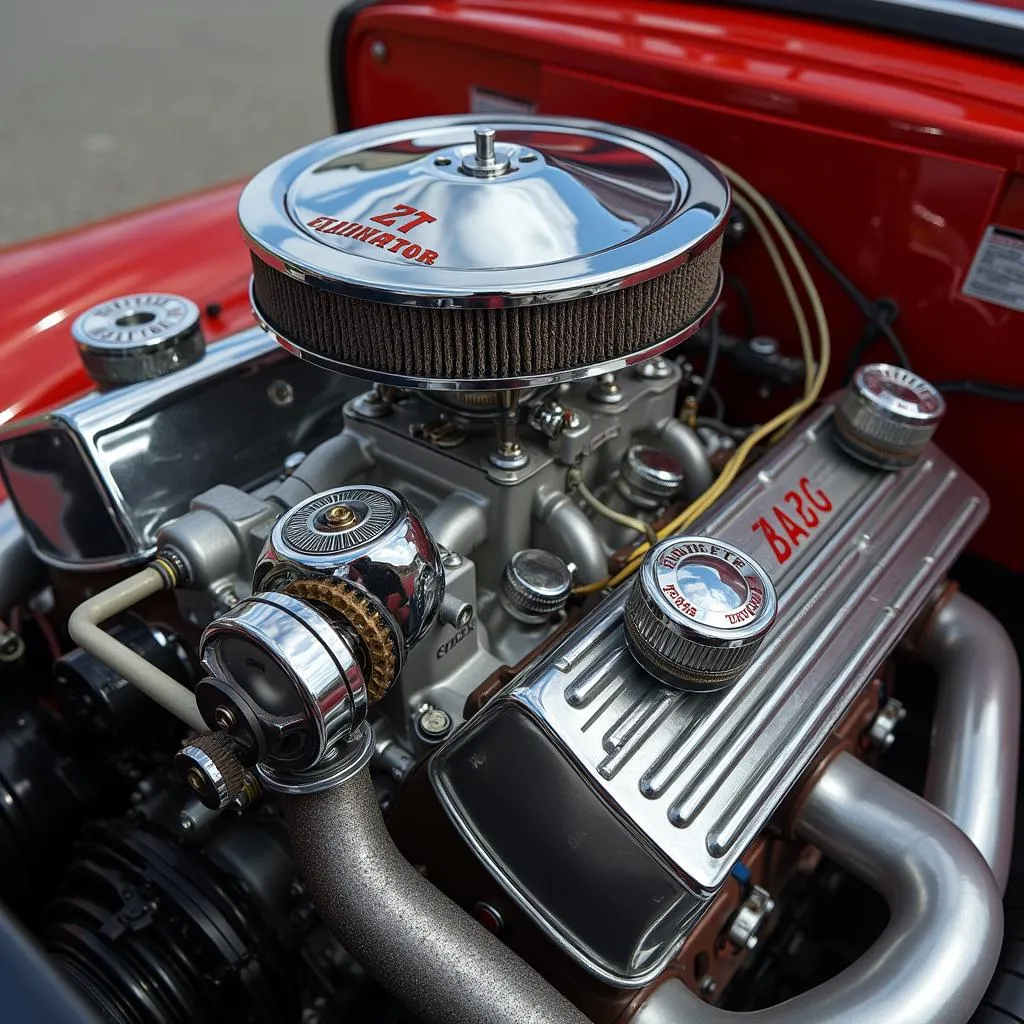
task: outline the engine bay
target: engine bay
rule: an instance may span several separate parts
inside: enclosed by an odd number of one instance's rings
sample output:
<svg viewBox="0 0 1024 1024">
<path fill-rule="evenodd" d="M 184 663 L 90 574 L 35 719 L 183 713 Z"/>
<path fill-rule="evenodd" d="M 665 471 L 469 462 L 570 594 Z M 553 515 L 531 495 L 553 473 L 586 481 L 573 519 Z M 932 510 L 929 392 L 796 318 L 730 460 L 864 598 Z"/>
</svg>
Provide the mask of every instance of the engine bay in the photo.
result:
<svg viewBox="0 0 1024 1024">
<path fill-rule="evenodd" d="M 237 213 L 253 269 L 248 294 L 256 324 L 206 343 L 199 303 L 168 291 L 112 295 L 76 318 L 71 331 L 93 390 L 0 430 L 0 669 L 8 696 L 0 707 L 0 894 L 90 1011 L 116 1022 L 234 1021 L 727 1022 L 746 1009 L 765 1021 L 970 1021 L 1001 952 L 1019 764 L 1019 667 L 1014 645 L 991 612 L 949 580 L 991 510 L 988 494 L 935 437 L 952 391 L 912 370 L 898 340 L 836 374 L 833 317 L 807 266 L 807 230 L 744 176 L 674 136 L 599 121 L 510 110 L 413 118 L 353 129 L 280 158 L 244 186 Z M 777 964 L 827 932 L 800 908 L 834 906 L 852 889 L 873 924 L 825 968 L 791 985 Z M 729 256 L 757 249 L 790 325 L 784 341 L 749 329 L 750 291 Z M 901 725 L 917 715 L 900 697 L 922 675 L 934 700 L 915 724 L 931 740 L 907 758 L 920 796 L 893 779 Z"/>
</svg>

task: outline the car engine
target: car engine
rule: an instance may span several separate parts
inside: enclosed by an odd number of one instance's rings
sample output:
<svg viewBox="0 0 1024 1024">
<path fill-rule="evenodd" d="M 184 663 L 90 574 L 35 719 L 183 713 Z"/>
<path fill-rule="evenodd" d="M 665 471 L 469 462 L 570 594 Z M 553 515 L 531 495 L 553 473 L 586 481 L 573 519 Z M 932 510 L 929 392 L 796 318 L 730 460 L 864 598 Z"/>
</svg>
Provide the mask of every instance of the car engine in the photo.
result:
<svg viewBox="0 0 1024 1024">
<path fill-rule="evenodd" d="M 678 141 L 594 121 L 506 113 L 425 117 L 350 131 L 289 154 L 256 175 L 242 192 L 237 216 L 252 260 L 253 327 L 207 346 L 191 298 L 156 292 L 113 297 L 77 318 L 72 331 L 96 389 L 43 415 L 0 427 L 0 472 L 10 500 L 0 507 L 0 713 L 0 894 L 39 938 L 64 978 L 100 1019 L 121 1022 L 235 1021 L 714 1022 L 753 1008 L 756 1021 L 968 1021 L 999 956 L 1018 771 L 1019 669 L 1012 644 L 991 615 L 946 579 L 989 509 L 985 492 L 931 441 L 946 408 L 941 391 L 912 371 L 882 362 L 861 365 L 845 389 L 826 394 L 830 336 L 821 301 L 785 228 L 753 185 Z M 698 413 L 722 350 L 723 247 L 775 241 L 794 268 L 780 283 L 801 315 L 801 358 L 751 343 L 746 357 L 775 381 L 777 412 L 760 424 Z M 880 907 L 877 929 L 832 969 L 755 1006 L 763 977 L 780 971 L 800 907 L 841 883 Z M 906 709 L 896 694 L 913 672 L 934 671 L 937 695 L 922 797 L 882 771 Z"/>
</svg>

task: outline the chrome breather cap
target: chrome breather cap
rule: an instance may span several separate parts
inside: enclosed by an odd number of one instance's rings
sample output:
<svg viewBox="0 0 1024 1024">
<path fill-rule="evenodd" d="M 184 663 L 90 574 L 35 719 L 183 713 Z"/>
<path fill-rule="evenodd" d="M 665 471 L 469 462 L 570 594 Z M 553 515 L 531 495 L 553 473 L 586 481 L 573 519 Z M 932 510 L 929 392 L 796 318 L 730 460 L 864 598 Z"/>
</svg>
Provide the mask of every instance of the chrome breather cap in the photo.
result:
<svg viewBox="0 0 1024 1024">
<path fill-rule="evenodd" d="M 835 410 L 836 441 L 846 453 L 875 468 L 894 469 L 913 464 L 934 434 L 945 412 L 946 405 L 942 394 L 925 379 L 904 368 L 884 363 L 875 363 L 859 367 Z"/>
<path fill-rule="evenodd" d="M 660 542 L 647 555 L 633 583 L 625 608 L 625 637 L 631 653 L 646 670 L 666 684 L 688 690 L 714 690 L 733 682 L 751 661 L 775 619 L 777 608 L 776 591 L 766 571 L 740 549 L 712 538 L 679 535 Z"/>
<path fill-rule="evenodd" d="M 342 621 L 301 598 L 285 593 L 263 593 L 244 599 L 209 625 L 203 633 L 199 650 L 201 663 L 209 678 L 200 681 L 196 690 L 200 712 L 211 729 L 221 728 L 217 711 L 226 707 L 237 723 L 247 723 L 258 735 L 254 746 L 260 749 L 261 761 L 285 770 L 300 771 L 316 765 L 334 744 L 348 739 L 367 717 L 368 685 L 356 640 Z"/>
<path fill-rule="evenodd" d="M 82 314 L 73 322 L 71 330 L 87 372 L 98 385 L 112 386 L 125 385 L 159 377 L 197 362 L 205 354 L 205 342 L 200 323 L 200 312 L 195 303 L 181 296 L 163 293 L 141 293 L 112 299 L 93 307 Z"/>
<path fill-rule="evenodd" d="M 516 388 L 602 373 L 648 358 L 684 339 L 701 325 L 718 294 L 721 239 L 729 203 L 729 186 L 712 162 L 682 146 L 651 135 L 592 121 L 508 115 L 484 121 L 478 114 L 399 121 L 339 135 L 284 157 L 253 178 L 240 197 L 239 218 L 253 257 L 252 302 L 258 321 L 290 351 L 333 369 L 401 386 L 459 390 Z"/>
<path fill-rule="evenodd" d="M 572 590 L 574 568 L 556 555 L 542 549 L 523 549 L 513 555 L 504 569 L 499 596 L 502 605 L 511 616 L 526 623 L 537 624 L 547 621 L 551 615 L 565 607 Z"/>
<path fill-rule="evenodd" d="M 257 562 L 252 584 L 253 594 L 211 623 L 202 636 L 199 653 L 208 677 L 197 684 L 196 696 L 203 719 L 214 729 L 229 717 L 255 750 L 259 776 L 268 787 L 295 793 L 306 785 L 323 788 L 336 774 L 332 764 L 343 744 L 361 745 L 368 705 L 382 698 L 399 674 L 406 654 L 427 632 L 437 616 L 444 594 L 444 572 L 439 550 L 416 512 L 394 491 L 371 485 L 355 485 L 323 491 L 298 504 L 279 519 Z"/>
</svg>

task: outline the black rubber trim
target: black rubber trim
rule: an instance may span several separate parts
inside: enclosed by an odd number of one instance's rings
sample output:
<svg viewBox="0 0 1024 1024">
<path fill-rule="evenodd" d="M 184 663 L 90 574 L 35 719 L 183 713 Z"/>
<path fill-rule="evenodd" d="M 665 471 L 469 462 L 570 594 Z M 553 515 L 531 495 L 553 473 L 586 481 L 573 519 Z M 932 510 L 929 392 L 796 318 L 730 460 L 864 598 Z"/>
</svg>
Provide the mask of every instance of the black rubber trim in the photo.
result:
<svg viewBox="0 0 1024 1024">
<path fill-rule="evenodd" d="M 347 83 L 347 60 L 348 38 L 353 21 L 365 9 L 383 1 L 381 0 L 350 0 L 336 15 L 329 34 L 328 51 L 328 65 L 329 83 L 336 131 L 340 133 L 352 129 L 350 100 Z"/>
<path fill-rule="evenodd" d="M 2 1018 L 5 1024 L 98 1024 L 98 1019 L 59 972 L 54 964 L 25 932 L 4 907 L 0 905 L 0 996 L 2 1000 Z"/>
<path fill-rule="evenodd" d="M 998 4 L 978 4 L 979 11 L 972 15 L 957 10 L 927 10 L 885 0 L 718 0 L 719 5 L 777 12 L 782 14 L 805 17 L 818 21 L 831 21 L 950 45 L 959 50 L 974 50 L 1024 62 L 1024 14 L 1008 8 L 1003 9 L 1009 18 L 1020 18 L 1021 26 L 1019 30 L 1005 23 L 986 20 L 982 15 L 985 7 L 998 7 Z"/>
</svg>

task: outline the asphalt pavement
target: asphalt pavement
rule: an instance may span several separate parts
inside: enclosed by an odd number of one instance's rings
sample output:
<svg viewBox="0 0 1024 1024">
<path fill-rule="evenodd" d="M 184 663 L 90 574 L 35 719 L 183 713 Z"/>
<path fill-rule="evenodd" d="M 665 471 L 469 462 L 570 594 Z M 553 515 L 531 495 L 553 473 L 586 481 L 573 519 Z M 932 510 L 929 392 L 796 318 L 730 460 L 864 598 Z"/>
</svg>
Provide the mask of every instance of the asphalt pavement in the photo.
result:
<svg viewBox="0 0 1024 1024">
<path fill-rule="evenodd" d="M 332 132 L 326 62 L 328 28 L 344 0 L 0 0 L 0 245 L 67 228 L 257 171 L 279 155 Z"/>
</svg>

